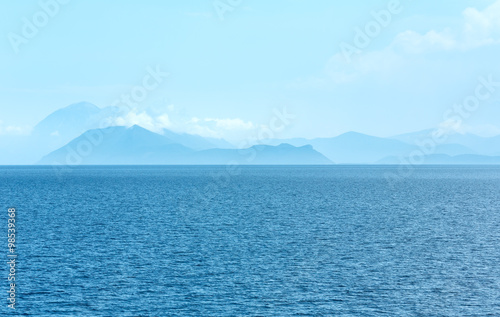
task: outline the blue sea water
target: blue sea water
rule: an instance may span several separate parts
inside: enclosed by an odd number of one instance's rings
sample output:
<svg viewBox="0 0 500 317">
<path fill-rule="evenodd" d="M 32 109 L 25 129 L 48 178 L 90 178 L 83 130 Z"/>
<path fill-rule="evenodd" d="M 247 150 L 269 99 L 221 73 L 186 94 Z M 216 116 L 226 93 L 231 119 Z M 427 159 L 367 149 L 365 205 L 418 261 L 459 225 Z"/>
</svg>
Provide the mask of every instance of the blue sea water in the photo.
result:
<svg viewBox="0 0 500 317">
<path fill-rule="evenodd" d="M 0 167 L 0 201 L 3 209 L 1 230 L 7 234 L 7 207 L 17 207 L 17 244 L 18 262 L 16 274 L 17 300 L 15 315 L 35 316 L 500 316 L 500 167 L 482 166 L 421 166 L 397 180 L 387 180 L 388 173 L 400 175 L 397 167 L 379 166 L 241 167 L 235 170 L 219 167 L 125 167 L 70 167 L 61 171 L 48 167 Z M 14 314 L 7 307 L 7 268 L 4 264 L 0 315 Z M 3 250 L 7 262 L 7 242 L 5 238 Z"/>
</svg>

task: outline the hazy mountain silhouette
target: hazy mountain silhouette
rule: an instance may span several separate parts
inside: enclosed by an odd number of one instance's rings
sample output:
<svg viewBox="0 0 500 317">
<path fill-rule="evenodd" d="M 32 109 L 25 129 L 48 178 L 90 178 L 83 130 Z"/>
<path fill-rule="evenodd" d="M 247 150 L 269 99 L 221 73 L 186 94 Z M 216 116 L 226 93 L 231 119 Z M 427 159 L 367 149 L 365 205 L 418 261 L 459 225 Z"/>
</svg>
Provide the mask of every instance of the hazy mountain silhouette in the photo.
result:
<svg viewBox="0 0 500 317">
<path fill-rule="evenodd" d="M 234 146 L 228 142 L 222 139 L 208 138 L 202 137 L 197 135 L 193 135 L 185 133 L 176 133 L 166 129 L 164 129 L 162 135 L 163 135 L 173 141 L 180 144 L 195 150 L 201 150 L 217 148 L 234 148 Z"/>
<path fill-rule="evenodd" d="M 38 161 L 44 156 L 62 147 L 87 131 L 94 129 L 98 129 L 112 125 L 116 118 L 124 114 L 116 107 L 112 107 L 100 108 L 93 104 L 86 102 L 80 102 L 55 111 L 38 123 L 32 130 L 30 135 L 16 136 L 0 136 L 0 148 L 4 154 L 0 159 L 0 164 L 7 164 L 11 165 L 22 164 L 32 164 Z M 234 146 L 222 139 L 206 138 L 196 135 L 175 133 L 168 130 L 163 130 L 164 135 L 171 140 L 171 143 L 177 143 L 186 147 L 198 150 L 217 148 L 234 148 Z"/>
<path fill-rule="evenodd" d="M 423 156 L 423 160 L 420 160 L 420 156 L 417 160 L 413 165 L 438 164 L 456 164 L 471 165 L 500 164 L 500 156 L 495 156 L 477 155 L 469 154 L 452 156 L 443 154 L 432 154 L 432 155 Z M 406 164 L 411 161 L 407 158 L 391 157 L 387 157 L 375 163 L 380 164 L 386 164 L 395 165 L 403 163 Z"/>
<path fill-rule="evenodd" d="M 468 133 L 463 133 L 452 132 L 446 136 L 446 138 L 442 144 L 445 146 L 453 145 L 458 146 L 462 146 L 462 150 L 468 149 L 470 152 L 458 153 L 456 154 L 467 154 L 490 155 L 500 155 L 500 136 L 488 137 L 483 137 Z M 429 129 L 420 131 L 393 136 L 391 139 L 395 139 L 411 144 L 420 144 L 427 140 L 432 140 L 432 136 L 436 129 Z M 449 153 L 444 153 L 447 154 L 454 155 Z"/>
<path fill-rule="evenodd" d="M 412 152 L 419 149 L 419 146 L 392 138 L 382 138 L 355 132 L 347 132 L 336 137 L 328 138 L 304 139 L 300 138 L 290 139 L 279 139 L 265 140 L 264 143 L 273 145 L 285 142 L 297 146 L 301 146 L 306 144 L 310 144 L 318 151 L 323 154 L 331 160 L 338 163 L 359 164 L 370 164 L 375 163 L 389 156 L 407 156 Z M 475 154 L 476 152 L 466 146 L 458 144 L 441 144 L 436 146 L 431 150 L 435 154 L 457 155 L 468 154 Z"/>
<path fill-rule="evenodd" d="M 45 156 L 39 163 L 42 164 L 60 164 L 67 165 L 90 164 L 140 164 L 149 158 L 149 162 L 155 161 L 151 157 L 160 152 L 170 150 L 170 157 L 174 157 L 178 154 L 192 152 L 192 150 L 176 143 L 161 135 L 157 134 L 138 126 L 134 126 L 129 128 L 123 127 L 110 127 L 102 129 L 95 129 L 87 131 L 61 148 Z"/>
<path fill-rule="evenodd" d="M 70 137 L 75 134 L 78 135 L 92 128 L 100 117 L 101 109 L 93 104 L 86 102 L 81 102 L 79 103 L 73 104 L 58 110 L 52 113 L 36 125 L 33 130 L 34 134 L 41 136 L 58 136 Z"/>
<path fill-rule="evenodd" d="M 73 139 L 90 129 L 97 128 L 103 123 L 105 118 L 113 116 L 117 108 L 111 107 L 101 109 L 91 103 L 85 102 L 80 102 L 68 106 L 52 113 L 37 124 L 32 130 L 30 135 L 20 136 L 10 136 L 9 140 L 5 141 L 6 145 L 12 154 L 15 161 L 14 163 L 9 162 L 8 164 L 32 164 L 39 160 L 42 156 L 66 144 Z M 2 162 L 5 159 L 1 158 Z"/>
<path fill-rule="evenodd" d="M 229 149 L 216 149 L 197 151 L 175 142 L 166 136 L 155 133 L 138 126 L 128 127 L 114 127 L 90 130 L 73 140 L 65 146 L 45 156 L 39 163 L 45 165 L 78 165 L 82 164 L 105 165 L 118 165 L 122 164 L 133 165 L 166 164 L 194 164 L 198 165 L 211 164 L 229 164 L 233 163 L 246 164 L 329 164 L 333 163 L 310 146 L 296 147 L 285 144 L 278 146 L 255 146 L 245 150 Z"/>
<path fill-rule="evenodd" d="M 227 164 L 233 162 L 243 165 L 315 165 L 332 164 L 333 162 L 320 153 L 314 150 L 311 145 L 296 147 L 289 144 L 281 144 L 276 146 L 264 145 L 256 145 L 246 149 L 237 150 L 233 149 L 214 149 L 197 152 L 194 158 L 193 164 Z"/>
<path fill-rule="evenodd" d="M 105 138 L 96 144 L 92 143 L 92 153 L 80 158 L 84 164 L 113 161 L 119 164 L 136 164 L 133 162 L 146 162 L 150 164 L 225 164 L 224 160 L 247 160 L 244 150 L 236 150 L 234 146 L 225 140 L 210 138 L 184 133 L 178 133 L 165 129 L 158 134 L 137 126 L 130 128 L 120 127 L 101 129 L 114 123 L 123 113 L 116 107 L 100 108 L 88 102 L 80 102 L 68 106 L 52 113 L 35 126 L 29 136 L 0 136 L 0 148 L 4 154 L 0 159 L 0 164 L 32 164 L 38 161 L 48 164 L 48 160 L 66 161 L 68 154 L 70 159 L 78 160 L 77 151 L 71 155 L 66 152 L 77 146 L 82 153 L 86 154 L 84 144 L 96 141 L 90 137 L 100 133 L 105 134 Z M 432 134 L 435 130 L 429 129 L 387 138 L 377 137 L 355 132 L 348 132 L 335 137 L 308 139 L 303 138 L 258 140 L 258 145 L 246 150 L 260 154 L 247 164 L 299 164 L 306 162 L 313 164 L 326 164 L 331 162 L 350 164 L 372 164 L 392 162 L 396 164 L 416 151 L 425 151 L 430 162 L 471 162 L 466 164 L 488 161 L 495 162 L 494 156 L 500 156 L 500 136 L 486 138 L 471 134 L 450 134 L 442 144 L 432 144 Z"/>
<path fill-rule="evenodd" d="M 305 139 L 277 140 L 271 140 L 271 144 L 279 142 L 286 142 L 296 146 L 307 144 L 313 145 L 314 149 L 323 154 L 331 160 L 337 163 L 350 163 L 354 164 L 367 163 L 372 163 L 385 157 L 391 155 L 398 155 L 408 153 L 414 148 L 410 145 L 400 141 L 381 138 L 354 132 L 348 132 L 336 137 L 330 138 L 318 138 L 309 140 Z"/>
</svg>

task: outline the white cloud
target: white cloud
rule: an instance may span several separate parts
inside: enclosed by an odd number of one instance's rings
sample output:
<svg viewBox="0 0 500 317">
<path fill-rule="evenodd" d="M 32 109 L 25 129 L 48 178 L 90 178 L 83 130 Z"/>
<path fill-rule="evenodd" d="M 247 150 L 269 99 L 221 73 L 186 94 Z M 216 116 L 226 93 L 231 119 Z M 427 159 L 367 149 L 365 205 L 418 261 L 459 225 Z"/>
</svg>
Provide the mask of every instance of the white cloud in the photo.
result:
<svg viewBox="0 0 500 317">
<path fill-rule="evenodd" d="M 130 111 L 126 114 L 122 114 L 112 120 L 110 125 L 125 126 L 129 127 L 134 125 L 138 125 L 153 132 L 162 134 L 164 129 L 168 129 L 178 133 L 185 133 L 194 134 L 206 137 L 225 138 L 241 137 L 256 129 L 256 125 L 250 121 L 245 121 L 239 118 L 204 118 L 192 117 L 185 114 L 176 112 L 161 112 L 156 109 L 154 111 L 150 109 L 145 109 L 140 111 L 134 110 Z M 169 110 L 174 110 L 176 107 L 169 105 Z"/>
<path fill-rule="evenodd" d="M 500 135 L 500 128 L 493 124 L 487 124 L 473 125 L 465 124 L 462 122 L 457 122 L 454 120 L 448 120 L 440 123 L 438 127 L 445 132 L 450 135 L 458 133 L 459 134 L 468 134 L 468 133 L 484 137 L 490 137 Z"/>
<path fill-rule="evenodd" d="M 216 127 L 221 129 L 228 130 L 249 130 L 255 128 L 253 123 L 251 122 L 246 122 L 241 119 L 237 118 L 233 119 L 229 119 L 205 118 L 204 121 L 209 123 L 211 122 L 215 123 Z"/>
<path fill-rule="evenodd" d="M 458 30 L 454 30 L 447 28 L 441 31 L 431 30 L 424 34 L 420 34 L 411 30 L 403 32 L 397 35 L 392 45 L 396 47 L 400 47 L 409 53 L 421 53 L 430 51 L 447 50 L 468 50 L 483 46 L 496 44 L 500 44 L 500 0 L 497 1 L 482 11 L 480 11 L 475 8 L 468 8 L 463 11 L 463 23 L 462 28 Z"/>
<path fill-rule="evenodd" d="M 219 138 L 223 138 L 224 137 L 223 133 L 218 132 L 213 130 L 209 127 L 196 124 L 195 125 L 191 125 L 187 127 L 185 132 L 191 134 L 199 135 L 203 137 Z"/>
<path fill-rule="evenodd" d="M 476 47 L 485 45 L 496 44 L 500 43 L 500 1 L 497 1 L 481 12 L 474 8 L 469 8 L 464 11 L 463 14 L 465 21 L 463 33 L 466 44 L 470 47 Z"/>
<path fill-rule="evenodd" d="M 245 121 L 239 118 L 207 118 L 201 119 L 196 117 L 192 117 L 184 124 L 187 133 L 195 134 L 206 137 L 221 138 L 232 140 L 237 139 L 243 139 L 248 137 L 257 127 L 252 121 Z"/>
<path fill-rule="evenodd" d="M 466 132 L 465 126 L 462 122 L 458 122 L 454 120 L 450 119 L 442 122 L 437 126 L 440 130 L 445 132 L 446 134 L 451 135 L 456 133 L 465 134 Z"/>
<path fill-rule="evenodd" d="M 475 125 L 473 126 L 465 125 L 462 130 L 466 133 L 469 133 L 477 135 L 484 137 L 491 137 L 495 136 L 500 135 L 500 129 L 498 126 L 491 124 L 483 124 L 481 125 Z"/>
<path fill-rule="evenodd" d="M 31 132 L 32 128 L 28 126 L 23 126 L 5 125 L 4 126 L 3 121 L 0 120 L 0 135 L 29 135 Z"/>
<path fill-rule="evenodd" d="M 171 123 L 168 115 L 167 114 L 163 114 L 159 116 L 158 116 L 156 120 L 157 120 L 157 124 L 158 122 L 162 127 L 167 128 L 172 126 L 172 123 Z"/>
<path fill-rule="evenodd" d="M 139 113 L 135 111 L 131 111 L 125 115 L 115 118 L 114 124 L 118 126 L 125 126 L 129 127 L 134 125 L 138 125 L 144 128 L 157 133 L 161 133 L 163 130 L 172 126 L 168 114 L 163 114 L 154 117 L 143 111 Z"/>
<path fill-rule="evenodd" d="M 451 50 L 457 47 L 458 43 L 450 28 L 440 32 L 432 30 L 422 35 L 416 32 L 408 30 L 397 35 L 392 45 L 397 49 L 401 49 L 408 53 L 416 54 L 430 51 Z"/>
<path fill-rule="evenodd" d="M 415 55 L 434 52 L 463 51 L 490 45 L 500 44 L 500 0 L 497 1 L 482 11 L 472 8 L 468 8 L 463 11 L 463 18 L 461 26 L 456 29 L 446 28 L 442 30 L 430 30 L 422 34 L 412 30 L 408 30 L 397 34 L 388 46 L 378 51 L 365 51 L 348 58 L 342 53 L 335 54 L 327 63 L 325 69 L 328 79 L 335 84 L 350 83 L 369 73 L 377 73 L 377 75 L 392 74 L 399 69 L 412 64 L 415 60 Z M 304 84 L 313 84 L 321 86 L 316 82 L 309 80 Z"/>
</svg>

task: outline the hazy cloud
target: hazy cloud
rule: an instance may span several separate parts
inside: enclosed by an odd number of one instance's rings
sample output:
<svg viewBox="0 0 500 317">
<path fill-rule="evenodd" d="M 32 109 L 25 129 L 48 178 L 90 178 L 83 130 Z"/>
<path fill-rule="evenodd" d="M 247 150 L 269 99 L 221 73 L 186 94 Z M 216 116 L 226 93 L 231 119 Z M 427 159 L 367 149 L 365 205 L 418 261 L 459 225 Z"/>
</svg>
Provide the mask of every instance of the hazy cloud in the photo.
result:
<svg viewBox="0 0 500 317">
<path fill-rule="evenodd" d="M 483 46 L 496 44 L 500 44 L 500 0 L 494 3 L 482 11 L 480 11 L 475 8 L 467 8 L 462 12 L 463 20 L 461 29 L 455 30 L 448 28 L 440 31 L 436 30 L 431 30 L 424 34 L 420 34 L 414 31 L 408 30 L 397 35 L 394 41 L 391 45 L 401 49 L 408 53 L 422 53 L 434 51 L 451 50 L 468 50 Z"/>
<path fill-rule="evenodd" d="M 32 128 L 28 126 L 23 126 L 5 125 L 0 119 L 0 135 L 29 135 L 31 132 Z"/>
</svg>

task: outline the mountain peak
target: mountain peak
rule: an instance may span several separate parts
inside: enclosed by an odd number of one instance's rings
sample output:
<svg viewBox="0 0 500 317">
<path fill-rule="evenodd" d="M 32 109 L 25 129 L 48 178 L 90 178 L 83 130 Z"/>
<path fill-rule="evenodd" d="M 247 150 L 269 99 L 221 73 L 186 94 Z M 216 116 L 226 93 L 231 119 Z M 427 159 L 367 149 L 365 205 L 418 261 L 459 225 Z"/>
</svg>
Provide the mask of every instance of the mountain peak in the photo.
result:
<svg viewBox="0 0 500 317">
<path fill-rule="evenodd" d="M 71 104 L 68 106 L 60 110 L 76 110 L 74 111 L 81 110 L 100 111 L 100 108 L 90 102 L 82 101 L 82 102 Z"/>
<path fill-rule="evenodd" d="M 344 135 L 357 135 L 366 136 L 367 134 L 362 133 L 354 131 L 347 131 L 349 132 L 345 132 Z"/>
<path fill-rule="evenodd" d="M 363 137 L 367 137 L 376 138 L 376 137 L 361 133 L 352 131 L 348 131 L 350 132 L 346 132 L 337 136 L 337 138 L 350 138 Z"/>
<path fill-rule="evenodd" d="M 95 105 L 88 102 L 78 102 L 57 110 L 49 115 L 35 126 L 33 133 L 39 136 L 55 135 L 53 134 L 61 135 L 64 141 L 68 141 L 87 130 L 96 126 L 98 122 L 98 116 L 101 110 L 100 108 Z"/>
<path fill-rule="evenodd" d="M 312 150 L 313 148 L 313 146 L 309 144 L 308 144 L 301 146 L 295 146 L 289 143 L 279 143 L 281 144 L 277 145 L 277 148 L 286 149 L 294 149 L 296 148 L 306 150 Z"/>
<path fill-rule="evenodd" d="M 146 130 L 146 129 L 136 124 L 133 125 L 127 129 L 131 130 Z"/>
</svg>

